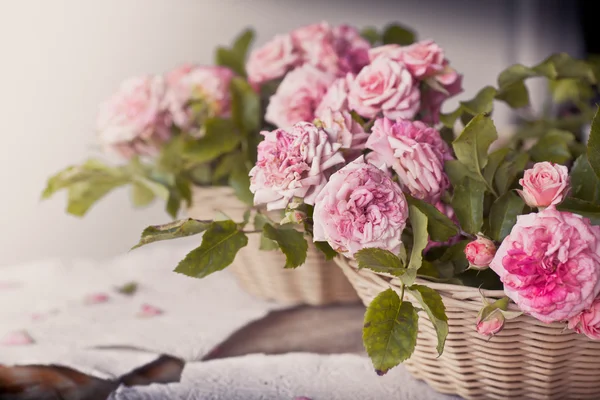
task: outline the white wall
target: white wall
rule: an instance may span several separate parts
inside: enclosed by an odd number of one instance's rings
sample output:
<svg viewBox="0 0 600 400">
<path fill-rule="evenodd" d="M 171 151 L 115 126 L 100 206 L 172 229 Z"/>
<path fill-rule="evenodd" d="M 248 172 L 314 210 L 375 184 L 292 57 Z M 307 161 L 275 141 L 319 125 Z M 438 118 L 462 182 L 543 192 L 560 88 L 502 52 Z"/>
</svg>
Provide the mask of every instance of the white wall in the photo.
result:
<svg viewBox="0 0 600 400">
<path fill-rule="evenodd" d="M 487 0 L 430 1 L 368 0 L 102 0 L 0 0 L 0 183 L 0 265 L 48 257 L 108 256 L 124 252 L 135 242 L 143 226 L 168 220 L 161 203 L 145 210 L 132 210 L 125 190 L 109 195 L 82 220 L 64 214 L 65 200 L 61 195 L 41 203 L 39 198 L 47 177 L 67 165 L 80 162 L 90 155 L 94 145 L 93 124 L 98 103 L 113 91 L 122 79 L 135 74 L 164 71 L 184 61 L 211 62 L 214 46 L 226 44 L 245 26 L 257 26 L 260 44 L 276 33 L 321 20 L 337 23 L 347 22 L 361 26 L 380 25 L 397 20 L 416 27 L 422 38 L 435 38 L 445 49 L 454 66 L 465 74 L 465 98 L 472 96 L 477 89 L 494 82 L 499 70 L 524 55 L 515 50 L 514 24 L 528 25 L 530 16 L 519 23 L 510 19 L 517 1 Z M 497 119 L 504 124 L 508 119 L 501 109 Z M 538 41 L 534 47 L 538 51 L 548 47 Z M 537 35 L 529 29 L 524 35 Z"/>
</svg>

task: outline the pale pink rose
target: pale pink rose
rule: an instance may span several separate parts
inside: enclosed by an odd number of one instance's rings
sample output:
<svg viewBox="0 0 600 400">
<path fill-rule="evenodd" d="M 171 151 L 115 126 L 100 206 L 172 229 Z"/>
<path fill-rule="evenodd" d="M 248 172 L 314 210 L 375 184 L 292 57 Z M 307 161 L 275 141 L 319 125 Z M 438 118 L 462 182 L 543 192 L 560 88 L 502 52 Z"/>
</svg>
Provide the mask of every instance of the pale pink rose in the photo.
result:
<svg viewBox="0 0 600 400">
<path fill-rule="evenodd" d="M 496 247 L 493 241 L 478 235 L 477 239 L 467 244 L 464 251 L 467 260 L 472 267 L 476 269 L 483 269 L 487 268 L 493 259 L 496 252 Z"/>
<path fill-rule="evenodd" d="M 335 80 L 327 90 L 327 91 L 320 102 L 315 112 L 317 116 L 322 114 L 325 110 L 330 109 L 334 111 L 348 111 L 348 95 L 349 87 L 354 77 L 352 74 L 347 74 L 346 76 Z"/>
<path fill-rule="evenodd" d="M 261 47 L 251 52 L 246 67 L 249 81 L 255 84 L 261 84 L 265 82 L 283 77 L 287 72 L 297 66 L 301 63 L 301 54 L 295 47 L 290 35 L 277 35 L 270 41 Z"/>
<path fill-rule="evenodd" d="M 386 117 L 395 119 L 400 118 L 412 119 L 420 109 L 420 95 L 419 86 L 403 64 L 384 57 L 379 57 L 361 70 L 353 81 L 349 92 L 348 101 L 349 107 L 363 117 L 372 118 L 382 113 Z"/>
<path fill-rule="evenodd" d="M 576 315 L 568 320 L 568 328 L 585 335 L 589 338 L 595 340 L 600 340 L 600 298 L 596 298 L 589 309 L 587 309 Z"/>
<path fill-rule="evenodd" d="M 386 56 L 392 59 L 403 62 L 414 77 L 418 79 L 422 79 L 439 74 L 444 70 L 446 62 L 443 49 L 432 40 L 425 40 L 407 46 L 389 45 L 384 46 L 370 50 L 369 55 L 370 59 L 373 60 L 381 56 Z"/>
<path fill-rule="evenodd" d="M 357 72 L 368 63 L 368 50 L 370 46 L 368 42 L 362 38 L 356 29 L 347 25 L 332 27 L 325 22 L 302 27 L 290 32 L 295 47 L 302 56 L 303 62 L 314 66 L 324 71 L 338 76 L 342 76 L 349 72 Z"/>
<path fill-rule="evenodd" d="M 323 96 L 335 78 L 335 76 L 317 69 L 310 65 L 306 64 L 287 74 L 278 88 L 276 92 L 270 99 L 266 110 L 265 119 L 276 126 L 282 128 L 287 128 L 298 122 L 309 121 L 313 121 L 315 115 L 315 111 Z"/>
<path fill-rule="evenodd" d="M 302 122 L 296 124 L 287 130 L 279 129 L 269 132 L 262 132 L 265 138 L 258 146 L 257 162 L 249 174 L 251 178 L 250 190 L 254 195 L 254 201 L 256 205 L 266 204 L 268 210 L 284 209 L 293 198 L 300 198 L 307 204 L 314 204 L 315 198 L 325 185 L 333 167 L 344 163 L 344 158 L 339 151 L 340 145 L 331 143 L 326 132 L 310 123 Z"/>
<path fill-rule="evenodd" d="M 231 102 L 229 86 L 234 74 L 229 68 L 218 66 L 198 66 L 185 64 L 167 73 L 167 91 L 165 100 L 174 124 L 185 131 L 196 131 L 205 119 L 211 117 L 226 117 L 230 114 Z"/>
<path fill-rule="evenodd" d="M 350 258 L 358 251 L 365 248 L 382 248 L 398 255 L 401 243 L 401 234 L 405 227 L 408 213 L 406 200 L 399 186 L 385 173 L 371 164 L 364 162 L 364 158 L 360 157 L 332 175 L 327 183 L 316 199 L 313 217 L 313 235 L 315 241 L 327 241 L 333 249 Z"/>
<path fill-rule="evenodd" d="M 345 153 L 346 159 L 353 160 L 360 155 L 365 148 L 365 144 L 369 136 L 364 130 L 363 126 L 352 118 L 349 112 L 345 111 L 334 111 L 331 109 L 327 109 L 319 115 L 317 115 L 316 121 L 325 131 L 328 134 L 330 142 L 340 144 L 341 148 Z"/>
<path fill-rule="evenodd" d="M 523 178 L 518 181 L 524 190 L 518 190 L 518 192 L 526 203 L 531 207 L 545 207 L 561 203 L 568 193 L 570 187 L 570 183 L 567 166 L 546 162 L 538 162 L 530 169 L 525 170 Z"/>
<path fill-rule="evenodd" d="M 29 345 L 35 343 L 32 337 L 25 331 L 14 331 L 16 332 L 11 332 L 6 335 L 0 339 L 0 345 L 9 346 L 14 346 Z"/>
<path fill-rule="evenodd" d="M 399 120 L 395 122 L 386 118 L 377 119 L 365 146 L 378 154 L 369 159 L 377 165 L 391 167 L 396 173 L 402 186 L 414 197 L 435 203 L 449 186 L 449 181 L 444 171 L 444 162 L 453 158 L 449 147 L 443 140 L 438 131 L 418 121 Z"/>
<path fill-rule="evenodd" d="M 521 310 L 546 323 L 568 320 L 589 307 L 600 292 L 600 227 L 591 225 L 589 220 L 578 215 L 557 210 L 552 206 L 543 211 L 519 216 L 516 224 L 500 246 L 490 266 L 500 277 L 507 295 L 518 305 Z"/>
<path fill-rule="evenodd" d="M 141 318 L 148 318 L 158 316 L 164 313 L 165 312 L 161 309 L 152 305 L 148 304 L 142 304 L 142 305 L 139 312 L 138 312 L 137 316 Z"/>
<path fill-rule="evenodd" d="M 492 336 L 500 332 L 503 327 L 505 322 L 505 318 L 500 309 L 496 309 L 483 318 L 480 313 L 476 321 L 476 331 L 480 334 L 486 336 Z"/>
<path fill-rule="evenodd" d="M 108 100 L 101 105 L 97 120 L 97 128 L 100 142 L 106 150 L 115 151 L 123 156 L 128 158 L 134 155 L 155 155 L 161 145 L 171 138 L 168 113 L 165 100 L 166 87 L 164 79 L 160 76 L 142 76 L 129 79 L 123 82 L 117 92 Z"/>
</svg>

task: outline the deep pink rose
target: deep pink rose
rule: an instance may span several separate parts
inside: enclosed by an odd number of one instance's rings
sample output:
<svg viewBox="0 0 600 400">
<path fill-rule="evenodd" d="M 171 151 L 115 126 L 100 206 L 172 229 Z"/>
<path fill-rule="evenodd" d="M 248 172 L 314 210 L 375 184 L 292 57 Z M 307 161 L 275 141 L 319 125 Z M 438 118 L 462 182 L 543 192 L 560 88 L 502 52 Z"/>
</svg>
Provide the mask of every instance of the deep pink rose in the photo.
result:
<svg viewBox="0 0 600 400">
<path fill-rule="evenodd" d="M 600 298 L 595 299 L 590 308 L 583 311 L 568 320 L 568 328 L 574 330 L 578 333 L 586 335 L 589 338 L 595 340 L 600 340 Z"/>
<path fill-rule="evenodd" d="M 128 79 L 122 83 L 117 92 L 107 101 L 101 105 L 97 121 L 97 128 L 102 146 L 108 150 L 114 151 L 127 158 L 137 155 L 154 155 L 158 152 L 158 148 L 171 137 L 168 114 L 165 101 L 165 94 L 166 88 L 164 79 L 160 76 L 142 76 Z"/>
<path fill-rule="evenodd" d="M 418 85 L 404 65 L 385 57 L 379 57 L 361 70 L 353 81 L 350 88 L 348 100 L 349 107 L 363 117 L 370 118 L 377 116 L 381 113 L 386 117 L 395 119 L 400 118 L 412 119 L 420 109 L 420 93 Z"/>
<path fill-rule="evenodd" d="M 442 139 L 438 131 L 418 121 L 399 120 L 395 122 L 386 118 L 382 118 L 375 121 L 372 132 L 367 141 L 366 147 L 374 151 L 375 155 L 369 159 L 379 166 L 385 165 L 392 168 L 398 176 L 401 184 L 414 197 L 435 203 L 449 186 L 449 181 L 444 171 L 444 162 L 453 158 L 448 145 Z"/>
<path fill-rule="evenodd" d="M 315 112 L 316 116 L 320 115 L 328 109 L 332 109 L 334 111 L 348 111 L 348 97 L 349 87 L 354 77 L 352 74 L 347 74 L 347 76 L 336 79 L 330 86 L 320 102 Z"/>
<path fill-rule="evenodd" d="M 470 265 L 476 269 L 483 269 L 487 268 L 493 259 L 496 252 L 496 246 L 492 241 L 484 237 L 479 236 L 477 239 L 468 243 L 464 250 L 466 258 Z"/>
<path fill-rule="evenodd" d="M 246 67 L 249 81 L 255 84 L 261 84 L 268 81 L 282 77 L 290 70 L 297 66 L 301 63 L 301 54 L 294 46 L 292 39 L 290 35 L 277 35 L 270 41 L 261 47 L 251 52 Z"/>
<path fill-rule="evenodd" d="M 189 130 L 194 131 L 200 127 L 204 119 L 211 117 L 226 117 L 230 114 L 231 103 L 229 86 L 234 74 L 229 68 L 218 66 L 198 66 L 186 64 L 175 69 L 167 74 L 167 82 L 168 88 L 166 98 L 167 104 L 174 124 L 183 130 Z"/>
<path fill-rule="evenodd" d="M 324 71 L 338 76 L 342 76 L 349 72 L 357 73 L 368 61 L 368 51 L 370 47 L 369 43 L 363 39 L 355 28 L 345 25 L 332 27 L 325 22 L 302 27 L 290 32 L 295 47 L 302 57 L 303 62 L 314 66 Z"/>
<path fill-rule="evenodd" d="M 496 309 L 484 317 L 480 314 L 476 321 L 476 331 L 480 334 L 486 336 L 492 336 L 500 332 L 503 327 L 505 322 L 505 318 L 500 309 Z"/>
<path fill-rule="evenodd" d="M 250 189 L 254 196 L 255 205 L 267 204 L 267 210 L 284 209 L 293 198 L 301 198 L 307 204 L 314 204 L 315 198 L 325 185 L 333 167 L 345 161 L 339 150 L 340 145 L 331 143 L 326 132 L 310 123 L 302 122 L 294 125 L 288 130 L 279 129 L 269 132 L 261 132 L 266 137 L 258 146 L 257 162 L 250 172 L 251 182 Z"/>
<path fill-rule="evenodd" d="M 531 207 L 545 207 L 561 203 L 568 193 L 570 183 L 567 166 L 546 162 L 538 162 L 530 169 L 525 170 L 523 178 L 519 182 L 523 189 L 517 191 L 526 203 Z"/>
<path fill-rule="evenodd" d="M 431 124 L 438 124 L 443 103 L 450 98 L 459 94 L 463 91 L 462 84 L 462 75 L 458 74 L 455 70 L 448 66 L 445 69 L 442 73 L 431 78 L 436 84 L 433 86 L 425 85 L 422 95 L 420 114 L 422 120 Z"/>
<path fill-rule="evenodd" d="M 432 40 L 425 40 L 407 46 L 391 45 L 387 45 L 371 49 L 369 53 L 370 60 L 373 60 L 382 56 L 390 58 L 394 60 L 403 62 L 414 77 L 418 79 L 422 79 L 439 74 L 444 70 L 446 62 L 443 49 Z"/>
<path fill-rule="evenodd" d="M 558 211 L 552 206 L 543 211 L 519 216 L 516 224 L 500 246 L 490 266 L 497 273 L 504 284 L 504 291 L 523 311 L 546 323 L 566 320 L 589 308 L 600 291 L 600 227 L 591 225 L 589 219 L 567 212 Z"/>
<path fill-rule="evenodd" d="M 323 128 L 328 135 L 331 142 L 340 144 L 341 148 L 344 153 L 345 159 L 351 161 L 360 155 L 365 148 L 366 141 L 369 136 L 364 130 L 363 126 L 352 118 L 349 112 L 345 111 L 334 111 L 331 109 L 327 109 L 317 116 L 316 122 Z"/>
<path fill-rule="evenodd" d="M 276 93 L 271 97 L 268 105 L 266 111 L 265 119 L 276 126 L 282 128 L 289 127 L 297 122 L 308 121 L 313 121 L 316 109 L 323 96 L 335 78 L 334 76 L 325 72 L 321 71 L 310 65 L 306 64 L 287 74 L 278 88 Z"/>
<path fill-rule="evenodd" d="M 365 163 L 362 156 L 332 175 L 327 183 L 316 199 L 313 217 L 314 225 L 314 241 L 327 241 L 333 249 L 351 258 L 358 251 L 365 248 L 382 248 L 398 254 L 401 243 L 401 234 L 405 227 L 408 214 L 406 200 L 400 188 L 388 175 L 371 164 Z"/>
</svg>

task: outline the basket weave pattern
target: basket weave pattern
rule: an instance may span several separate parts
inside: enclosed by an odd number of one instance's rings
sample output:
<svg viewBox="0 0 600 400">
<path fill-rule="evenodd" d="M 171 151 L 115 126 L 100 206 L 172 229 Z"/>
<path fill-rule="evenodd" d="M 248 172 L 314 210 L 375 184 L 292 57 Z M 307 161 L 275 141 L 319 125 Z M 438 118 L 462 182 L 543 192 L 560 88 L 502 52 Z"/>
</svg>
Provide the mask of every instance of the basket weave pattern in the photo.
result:
<svg viewBox="0 0 600 400">
<path fill-rule="evenodd" d="M 248 246 L 240 250 L 234 262 L 228 269 L 233 272 L 241 286 L 248 292 L 257 297 L 275 301 L 282 304 L 295 305 L 301 304 L 320 305 L 335 303 L 357 302 L 359 299 L 354 289 L 342 272 L 333 262 L 325 260 L 318 250 L 310 243 L 306 263 L 297 269 L 284 269 L 285 261 L 285 256 L 278 251 L 259 251 L 260 238 L 258 234 L 248 234 Z M 188 216 L 199 219 L 213 219 L 219 210 L 236 221 L 241 221 L 247 207 L 236 198 L 231 188 L 223 187 L 214 187 L 210 188 L 193 188 L 193 205 L 187 210 Z"/>
<path fill-rule="evenodd" d="M 459 395 L 467 399 L 600 399 L 600 343 L 565 329 L 564 324 L 545 324 L 529 316 L 521 316 L 512 320 L 507 320 L 502 331 L 489 340 L 475 332 L 475 319 L 482 305 L 481 294 L 477 288 L 428 282 L 426 284 L 440 293 L 446 308 L 449 326 L 449 331 L 443 355 L 438 358 L 436 350 L 437 340 L 435 330 L 424 313 L 420 313 L 419 333 L 415 353 L 403 364 L 416 377 L 423 380 L 439 392 Z M 400 293 L 400 283 L 396 278 L 364 269 L 358 270 L 354 261 L 339 257 L 335 260 L 354 286 L 366 306 L 380 293 L 390 287 Z M 486 298 L 493 299 L 504 297 L 504 291 L 482 291 Z M 407 296 L 405 300 L 413 300 Z"/>
</svg>

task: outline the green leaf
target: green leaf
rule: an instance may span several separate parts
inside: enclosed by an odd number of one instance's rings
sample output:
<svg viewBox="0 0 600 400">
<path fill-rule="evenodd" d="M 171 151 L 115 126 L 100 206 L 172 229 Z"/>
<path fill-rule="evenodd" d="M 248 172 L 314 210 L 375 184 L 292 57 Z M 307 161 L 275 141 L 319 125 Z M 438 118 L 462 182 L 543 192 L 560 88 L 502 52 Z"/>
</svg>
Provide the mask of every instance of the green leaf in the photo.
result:
<svg viewBox="0 0 600 400">
<path fill-rule="evenodd" d="M 398 24 L 393 24 L 386 27 L 383 33 L 382 38 L 383 44 L 396 44 L 405 46 L 414 43 L 416 40 L 416 35 L 414 31 L 406 27 L 404 27 Z"/>
<path fill-rule="evenodd" d="M 162 146 L 156 162 L 157 170 L 176 174 L 180 173 L 184 167 L 184 161 L 182 154 L 184 153 L 185 139 L 184 135 L 177 135 L 172 138 Z"/>
<path fill-rule="evenodd" d="M 456 215 L 460 223 L 461 228 L 468 233 L 475 234 L 479 233 L 483 224 L 483 208 L 485 188 L 484 184 L 469 178 L 465 178 L 462 183 L 454 188 L 454 195 L 452 201 L 452 205 Z"/>
<path fill-rule="evenodd" d="M 135 249 L 147 244 L 159 241 L 174 239 L 198 234 L 207 230 L 211 225 L 212 221 L 204 221 L 188 218 L 160 225 L 150 226 L 143 230 L 139 243 L 135 245 L 132 249 Z"/>
<path fill-rule="evenodd" d="M 260 129 L 261 117 L 261 110 L 260 97 L 254 90 L 247 81 L 240 77 L 236 77 L 231 80 L 230 86 L 231 98 L 231 113 L 233 121 L 239 130 L 246 133 L 258 131 Z"/>
<path fill-rule="evenodd" d="M 177 190 L 171 190 L 168 197 L 165 209 L 169 216 L 174 219 L 178 217 L 177 216 L 181 206 L 181 196 Z"/>
<path fill-rule="evenodd" d="M 246 76 L 245 65 L 245 60 L 238 55 L 235 51 L 228 49 L 224 47 L 219 47 L 216 49 L 215 60 L 216 64 L 220 66 L 228 67 L 238 75 L 244 77 Z"/>
<path fill-rule="evenodd" d="M 501 242 L 509 234 L 516 222 L 517 216 L 522 213 L 524 206 L 523 200 L 513 192 L 508 192 L 496 199 L 491 208 L 489 218 L 490 229 L 489 236 L 494 240 Z"/>
<path fill-rule="evenodd" d="M 576 198 L 596 204 L 600 203 L 600 180 L 593 171 L 589 163 L 585 154 L 582 154 L 574 163 L 570 173 L 571 195 Z"/>
<path fill-rule="evenodd" d="M 363 343 L 368 354 L 378 375 L 384 375 L 390 369 L 398 365 L 410 357 L 414 351 L 416 344 L 418 329 L 418 314 L 410 302 L 404 302 L 392 289 L 388 289 L 374 298 L 367 308 L 364 319 L 363 336 Z"/>
<path fill-rule="evenodd" d="M 597 177 L 600 177 L 600 106 L 596 112 L 591 124 L 591 128 L 587 146 L 587 154 L 588 160 L 590 165 L 594 171 Z"/>
<path fill-rule="evenodd" d="M 144 185 L 138 182 L 134 182 L 132 185 L 132 189 L 131 196 L 133 204 L 140 207 L 146 206 L 153 202 L 155 198 L 154 192 Z"/>
<path fill-rule="evenodd" d="M 243 163 L 237 163 L 234 167 L 229 177 L 228 183 L 234 190 L 236 197 L 247 205 L 252 206 L 254 199 L 254 195 L 250 191 L 249 187 L 250 185 L 249 172 Z"/>
<path fill-rule="evenodd" d="M 483 176 L 485 180 L 489 186 L 493 186 L 494 177 L 499 166 L 503 162 L 510 151 L 509 148 L 504 147 L 497 150 L 493 152 L 488 155 L 488 162 L 483 171 Z"/>
<path fill-rule="evenodd" d="M 322 252 L 326 259 L 327 261 L 332 260 L 337 256 L 337 252 L 331 248 L 331 246 L 326 242 L 321 241 L 317 241 L 315 242 L 314 243 L 315 247 Z"/>
<path fill-rule="evenodd" d="M 239 160 L 244 158 L 240 151 L 224 155 L 218 162 L 213 172 L 213 182 L 218 182 L 223 179 L 229 176 L 235 167 L 241 161 Z"/>
<path fill-rule="evenodd" d="M 590 219 L 591 223 L 595 225 L 600 225 L 600 205 L 596 204 L 586 201 L 570 197 L 567 197 L 562 203 L 557 206 L 557 210 L 566 211 L 577 214 Z"/>
<path fill-rule="evenodd" d="M 116 291 L 121 294 L 131 296 L 137 292 L 138 288 L 138 284 L 135 282 L 129 282 L 116 288 Z"/>
<path fill-rule="evenodd" d="M 414 296 L 428 316 L 436 331 L 438 340 L 437 349 L 438 355 L 442 355 L 445 343 L 449 330 L 445 308 L 442 298 L 438 292 L 428 287 L 421 285 L 412 285 L 407 291 Z"/>
<path fill-rule="evenodd" d="M 369 42 L 372 46 L 379 42 L 381 40 L 381 36 L 377 28 L 371 27 L 366 27 L 361 31 L 360 35 Z"/>
<path fill-rule="evenodd" d="M 409 275 L 404 278 L 403 281 L 408 286 L 412 285 L 416 276 L 416 271 L 422 266 L 423 249 L 428 245 L 428 234 L 427 230 L 428 220 L 427 216 L 414 205 L 409 205 L 409 216 L 412 228 L 413 236 L 413 244 L 410 259 L 407 268 L 410 271 L 415 272 L 414 275 Z"/>
<path fill-rule="evenodd" d="M 81 217 L 85 215 L 90 208 L 98 201 L 113 190 L 118 187 L 124 184 L 126 182 L 117 180 L 112 182 L 103 182 L 89 181 L 79 182 L 70 186 L 68 190 L 68 199 L 67 212 L 75 216 Z"/>
<path fill-rule="evenodd" d="M 529 155 L 526 153 L 510 154 L 500 166 L 499 166 L 495 176 L 494 183 L 500 195 L 506 193 L 511 187 L 516 178 L 523 173 L 525 167 L 529 161 Z"/>
<path fill-rule="evenodd" d="M 529 151 L 532 159 L 536 162 L 548 161 L 555 163 L 563 164 L 572 159 L 571 153 L 568 145 L 575 140 L 574 135 L 569 132 L 555 129 L 548 132 L 538 140 L 538 141 Z"/>
<path fill-rule="evenodd" d="M 458 185 L 467 177 L 471 178 L 475 180 L 482 180 L 481 176 L 477 174 L 472 172 L 463 164 L 457 160 L 449 160 L 445 162 L 444 168 L 453 187 L 454 186 Z"/>
<path fill-rule="evenodd" d="M 433 205 L 412 197 L 413 196 L 406 195 L 408 203 L 418 208 L 427 218 L 427 228 L 430 238 L 435 241 L 442 242 L 446 241 L 453 237 L 459 233 L 458 228 L 452 220 L 442 213 Z"/>
<path fill-rule="evenodd" d="M 474 98 L 468 101 L 461 102 L 458 108 L 454 111 L 448 114 L 442 114 L 440 117 L 440 121 L 447 127 L 452 128 L 458 118 L 464 115 L 469 116 L 474 116 L 478 114 L 487 114 L 492 112 L 494 99 L 497 93 L 496 89 L 491 86 L 486 86 L 478 92 Z"/>
<path fill-rule="evenodd" d="M 377 248 L 367 248 L 359 250 L 355 255 L 355 258 L 358 263 L 359 269 L 366 268 L 381 273 L 385 273 L 397 276 L 403 275 L 406 271 L 402 264 L 401 260 L 394 254 L 388 250 Z"/>
<path fill-rule="evenodd" d="M 499 90 L 495 97 L 497 99 L 503 101 L 513 108 L 520 108 L 528 106 L 530 102 L 528 90 L 523 82 L 517 82 L 500 90 Z"/>
<path fill-rule="evenodd" d="M 489 147 L 498 137 L 494 124 L 488 114 L 477 114 L 467 125 L 459 136 L 453 141 L 453 146 L 457 159 L 469 169 L 472 173 L 480 174 L 482 169 L 487 165 L 488 159 L 488 151 Z"/>
<path fill-rule="evenodd" d="M 204 234 L 202 240 L 201 246 L 193 250 L 180 262 L 174 271 L 191 277 L 202 278 L 213 273 L 224 269 L 232 263 L 238 251 L 247 245 L 248 239 L 235 222 L 230 221 L 218 221 L 212 222 Z"/>
<path fill-rule="evenodd" d="M 223 154 L 233 151 L 241 143 L 241 136 L 230 119 L 211 118 L 206 120 L 204 127 L 205 131 L 205 135 L 201 139 L 186 143 L 184 151 L 187 157 L 196 162 L 206 162 L 211 161 Z"/>
<path fill-rule="evenodd" d="M 277 228 L 269 224 L 265 224 L 263 227 L 263 233 L 265 237 L 274 241 L 279 245 L 279 247 L 286 257 L 286 261 L 285 268 L 295 268 L 305 263 L 308 247 L 307 242 L 304 237 L 303 233 L 292 229 Z"/>
<path fill-rule="evenodd" d="M 236 38 L 233 43 L 232 50 L 237 56 L 243 60 L 245 59 L 249 48 L 253 41 L 255 36 L 255 33 L 253 29 L 248 28 L 241 32 Z"/>
</svg>

